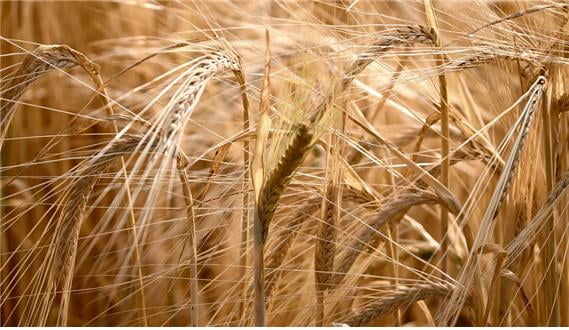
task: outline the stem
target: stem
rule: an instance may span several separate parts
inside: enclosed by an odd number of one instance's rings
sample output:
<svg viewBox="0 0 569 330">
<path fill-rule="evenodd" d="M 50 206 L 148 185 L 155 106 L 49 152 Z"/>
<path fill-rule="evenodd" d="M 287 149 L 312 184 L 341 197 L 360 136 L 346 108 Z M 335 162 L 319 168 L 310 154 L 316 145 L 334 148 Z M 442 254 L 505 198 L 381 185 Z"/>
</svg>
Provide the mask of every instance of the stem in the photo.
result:
<svg viewBox="0 0 569 330">
<path fill-rule="evenodd" d="M 559 281 L 559 277 L 557 273 L 557 266 L 555 252 L 556 248 L 556 244 L 554 228 L 554 216 L 551 214 L 545 224 L 544 260 L 544 264 L 547 268 L 545 275 L 545 279 L 544 296 L 545 300 L 543 305 L 545 325 L 550 326 L 559 326 L 560 322 L 560 310 L 558 302 L 557 291 Z M 546 97 L 542 103 L 543 110 L 542 111 L 545 154 L 546 179 L 547 189 L 548 194 L 553 188 L 553 183 L 554 177 L 553 173 L 552 160 L 551 125 L 550 116 L 551 94 L 551 89 L 546 89 Z"/>
<path fill-rule="evenodd" d="M 490 293 L 495 293 L 489 295 L 488 301 L 484 312 L 483 321 L 482 325 L 485 326 L 489 324 L 490 313 L 493 312 L 493 316 L 498 317 L 498 310 L 500 302 L 500 284 L 501 280 L 500 275 L 505 259 L 506 255 L 503 253 L 499 253 L 496 258 L 496 263 L 494 273 L 491 284 L 490 289 Z"/>
<path fill-rule="evenodd" d="M 387 252 L 388 252 L 388 257 L 392 259 L 392 267 L 393 283 L 395 288 L 397 289 L 399 284 L 399 252 L 396 247 L 393 243 L 398 241 L 398 231 L 397 224 L 399 223 L 398 221 L 389 224 L 386 226 L 387 234 L 389 241 Z M 400 327 L 402 323 L 402 318 L 401 311 L 402 310 L 398 309 L 393 316 L 394 317 L 395 325 L 396 327 Z"/>
<path fill-rule="evenodd" d="M 248 169 L 250 165 L 250 143 L 248 139 L 244 139 L 244 146 L 243 155 L 244 159 L 243 168 L 242 197 L 242 209 L 241 232 L 241 236 L 239 258 L 240 288 L 241 288 L 240 292 L 246 293 L 245 289 L 246 285 L 245 278 L 247 265 L 247 261 L 249 221 L 249 211 L 250 191 L 248 185 L 250 173 Z M 243 107 L 243 128 L 244 132 L 248 132 L 250 130 L 249 109 L 249 103 L 246 91 L 245 76 L 240 72 L 234 72 L 236 78 L 240 85 Z M 244 305 L 245 297 L 238 305 L 238 315 L 244 315 Z"/>
<path fill-rule="evenodd" d="M 441 141 L 441 156 L 442 160 L 441 175 L 441 182 L 445 187 L 449 188 L 450 166 L 450 159 L 449 155 L 450 151 L 449 140 L 449 115 L 448 102 L 447 83 L 445 75 L 439 75 L 439 80 L 441 99 L 440 109 L 441 115 L 441 128 L 442 132 Z M 447 267 L 446 259 L 448 248 L 448 241 L 447 237 L 449 217 L 448 211 L 445 207 L 441 207 L 441 235 L 442 239 L 441 244 L 441 268 L 444 273 Z M 436 62 L 438 66 L 444 66 L 444 55 L 440 53 Z M 441 51 L 442 51 L 439 41 L 438 33 L 437 32 L 436 43 L 436 47 L 440 47 Z"/>
<path fill-rule="evenodd" d="M 199 312 L 198 310 L 199 296 L 197 262 L 196 235 L 195 226 L 195 215 L 193 205 L 193 200 L 191 191 L 190 182 L 185 169 L 183 165 L 178 164 L 179 174 L 183 189 L 184 196 L 184 200 L 186 204 L 186 209 L 188 225 L 189 256 L 190 270 L 190 279 L 191 287 L 190 291 L 191 299 L 191 303 L 190 307 L 191 317 L 190 325 L 193 327 L 199 326 L 198 322 L 199 318 Z"/>
<path fill-rule="evenodd" d="M 449 188 L 450 163 L 449 128 L 449 120 L 448 97 L 446 76 L 442 74 L 438 76 L 439 81 L 440 99 L 441 127 L 441 157 L 442 163 L 440 180 L 443 186 Z M 439 53 L 436 57 L 436 65 L 440 67 L 445 66 L 445 59 L 440 39 L 440 34 L 434 8 L 430 0 L 425 0 L 424 3 L 428 25 L 432 30 L 434 47 L 439 49 Z M 441 255 L 440 263 L 442 272 L 446 272 L 446 258 L 448 247 L 448 242 L 447 237 L 449 217 L 448 211 L 445 207 L 441 207 Z"/>
<path fill-rule="evenodd" d="M 265 294 L 264 271 L 264 255 L 263 232 L 263 224 L 259 216 L 257 208 L 255 208 L 254 227 L 253 231 L 254 235 L 253 255 L 254 281 L 254 309 L 255 327 L 265 327 Z"/>
</svg>

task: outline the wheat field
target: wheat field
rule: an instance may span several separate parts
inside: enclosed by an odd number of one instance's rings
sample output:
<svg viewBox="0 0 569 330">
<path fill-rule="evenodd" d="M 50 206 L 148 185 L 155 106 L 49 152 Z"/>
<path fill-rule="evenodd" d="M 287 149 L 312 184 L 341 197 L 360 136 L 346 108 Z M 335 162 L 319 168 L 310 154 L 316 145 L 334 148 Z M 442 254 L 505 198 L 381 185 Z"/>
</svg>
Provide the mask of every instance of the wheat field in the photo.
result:
<svg viewBox="0 0 569 330">
<path fill-rule="evenodd" d="M 0 0 L 0 117 L 1 121 L 0 325 L 10 326 L 569 326 L 569 194 L 569 1 L 442 0 L 94 0 L 88 1 Z"/>
</svg>

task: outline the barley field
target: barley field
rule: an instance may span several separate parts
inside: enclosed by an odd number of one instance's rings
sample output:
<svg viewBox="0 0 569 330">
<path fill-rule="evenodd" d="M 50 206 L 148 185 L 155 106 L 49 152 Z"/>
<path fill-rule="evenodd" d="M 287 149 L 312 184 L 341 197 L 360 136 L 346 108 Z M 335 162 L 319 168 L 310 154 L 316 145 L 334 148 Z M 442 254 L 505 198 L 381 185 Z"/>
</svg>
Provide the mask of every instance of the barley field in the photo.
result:
<svg viewBox="0 0 569 330">
<path fill-rule="evenodd" d="M 92 0 L 4 0 L 0 2 L 0 118 L 1 122 L 0 325 L 10 326 L 569 326 L 569 152 L 569 1 L 438 0 Z"/>
</svg>

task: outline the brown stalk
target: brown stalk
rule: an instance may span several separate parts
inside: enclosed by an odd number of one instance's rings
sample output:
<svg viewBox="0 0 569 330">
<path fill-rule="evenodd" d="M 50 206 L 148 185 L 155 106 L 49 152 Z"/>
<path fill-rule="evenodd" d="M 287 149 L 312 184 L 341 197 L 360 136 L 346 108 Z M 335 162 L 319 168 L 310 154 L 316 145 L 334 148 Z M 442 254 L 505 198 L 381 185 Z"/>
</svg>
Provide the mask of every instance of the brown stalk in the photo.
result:
<svg viewBox="0 0 569 330">
<path fill-rule="evenodd" d="M 518 288 L 521 300 L 522 300 L 524 308 L 527 310 L 528 317 L 530 321 L 527 323 L 531 324 L 535 324 L 535 313 L 531 303 L 521 281 L 518 276 L 511 271 L 507 269 L 503 269 L 500 274 L 500 276 L 510 280 L 515 283 Z M 499 324 L 502 325 L 501 319 Z M 503 297 L 500 297 L 501 302 Z"/>
<path fill-rule="evenodd" d="M 249 206 L 251 199 L 249 185 L 251 181 L 250 172 L 251 171 L 245 170 L 250 167 L 250 156 L 251 148 L 249 139 L 244 139 L 243 144 L 243 155 L 244 161 L 243 166 L 244 170 L 243 175 L 242 192 L 243 190 L 242 203 L 241 239 L 240 246 L 240 259 L 239 263 L 242 282 L 241 292 L 245 292 L 245 272 L 247 268 L 247 256 L 249 236 L 249 229 L 250 217 Z M 243 131 L 247 133 L 250 129 L 249 108 L 249 102 L 246 89 L 246 82 L 243 68 L 239 71 L 234 71 L 235 76 L 240 85 L 243 108 Z M 242 303 L 240 305 L 240 315 L 245 310 Z M 242 64 L 239 56 L 240 66 L 242 68 Z"/>
<path fill-rule="evenodd" d="M 258 126 L 252 164 L 250 168 L 250 174 L 255 192 L 255 204 L 253 228 L 254 243 L 253 244 L 253 275 L 254 297 L 254 317 L 256 326 L 265 326 L 265 300 L 266 294 L 264 268 L 264 250 L 266 239 L 262 237 L 265 230 L 265 224 L 268 231 L 268 220 L 266 224 L 259 217 L 258 209 L 260 204 L 261 192 L 264 186 L 265 164 L 265 144 L 268 138 L 270 127 L 270 119 L 268 114 L 270 102 L 270 35 L 267 29 L 265 32 L 265 57 L 264 70 L 259 107 Z M 242 237 L 248 236 L 248 224 L 247 227 L 242 227 Z M 241 258 L 246 258 L 243 254 Z"/>
<path fill-rule="evenodd" d="M 543 325 L 552 326 L 560 326 L 560 310 L 558 294 L 559 275 L 557 271 L 557 264 L 555 252 L 556 248 L 555 227 L 555 218 L 552 213 L 546 222 L 544 231 L 546 239 L 542 244 L 544 247 L 544 260 L 551 263 L 545 273 L 543 292 L 545 300 L 543 305 L 544 309 L 544 315 L 548 316 Z M 542 104 L 542 114 L 544 141 L 545 157 L 545 168 L 547 191 L 552 192 L 554 181 L 553 156 L 554 152 L 552 146 L 552 122 L 551 124 L 552 109 L 551 105 L 552 93 L 551 88 L 547 88 L 544 92 L 546 96 Z"/>
<path fill-rule="evenodd" d="M 199 300 L 199 288 L 197 262 L 196 225 L 195 219 L 194 202 L 191 190 L 190 181 L 185 168 L 186 160 L 179 156 L 177 161 L 179 175 L 184 195 L 184 201 L 186 205 L 186 215 L 188 228 L 189 260 L 190 282 L 191 289 L 190 292 L 191 297 L 190 314 L 191 312 L 190 326 L 195 327 L 199 326 L 199 312 L 198 308 Z"/>
<path fill-rule="evenodd" d="M 500 306 L 500 297 L 501 275 L 503 268 L 504 262 L 507 256 L 505 252 L 501 247 L 497 246 L 496 248 L 492 248 L 496 251 L 488 251 L 496 253 L 496 261 L 489 292 L 494 293 L 494 294 L 489 295 L 488 300 L 486 304 L 486 308 L 484 312 L 483 320 L 482 324 L 486 325 L 490 324 L 489 322 L 491 315 L 497 318 L 498 316 L 498 310 Z"/>
<path fill-rule="evenodd" d="M 439 80 L 440 106 L 439 110 L 441 115 L 441 157 L 442 161 L 441 182 L 445 187 L 449 188 L 450 180 L 450 160 L 449 155 L 450 151 L 449 120 L 449 112 L 447 82 L 446 76 L 443 74 L 438 75 Z M 424 0 L 425 9 L 428 25 L 431 29 L 433 36 L 433 41 L 434 47 L 439 49 L 440 53 L 436 57 L 436 64 L 441 67 L 445 65 L 445 60 L 438 23 L 431 0 Z M 442 272 L 445 272 L 447 267 L 446 258 L 448 247 L 448 233 L 449 217 L 448 210 L 443 207 L 441 209 L 441 223 L 440 232 L 441 238 L 440 263 Z"/>
</svg>

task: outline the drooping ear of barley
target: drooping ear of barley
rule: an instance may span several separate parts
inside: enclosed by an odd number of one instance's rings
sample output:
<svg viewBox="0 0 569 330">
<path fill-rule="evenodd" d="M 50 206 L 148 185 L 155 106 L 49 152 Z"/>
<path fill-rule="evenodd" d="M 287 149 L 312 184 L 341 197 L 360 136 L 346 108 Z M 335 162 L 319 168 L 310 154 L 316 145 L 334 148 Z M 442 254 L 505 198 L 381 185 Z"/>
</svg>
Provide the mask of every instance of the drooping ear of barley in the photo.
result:
<svg viewBox="0 0 569 330">
<path fill-rule="evenodd" d="M 225 42 L 225 49 L 217 50 L 204 55 L 195 60 L 193 65 L 188 69 L 187 74 L 181 86 L 170 101 L 165 111 L 164 132 L 166 144 L 166 154 L 172 154 L 171 147 L 175 147 L 185 123 L 191 116 L 209 80 L 215 75 L 228 70 L 233 72 L 239 82 L 242 95 L 242 100 L 244 111 L 244 128 L 246 132 L 249 127 L 249 116 L 248 111 L 249 103 L 245 88 L 246 88 L 245 78 L 240 59 L 237 53 Z M 198 300 L 199 292 L 198 281 L 195 214 L 194 209 L 194 200 L 192 196 L 189 179 L 186 172 L 187 164 L 183 157 L 177 157 L 177 166 L 182 184 L 187 213 L 190 264 L 191 288 L 191 326 L 198 326 L 199 312 L 199 304 Z M 248 142 L 245 143 L 245 167 L 248 166 Z M 244 191 L 243 201 L 245 205 L 248 199 Z M 246 186 L 246 178 L 244 178 L 244 189 Z"/>
<path fill-rule="evenodd" d="M 164 134 L 168 143 L 175 143 L 177 140 L 185 123 L 191 116 L 209 80 L 216 74 L 229 70 L 238 72 L 242 72 L 239 59 L 229 52 L 222 50 L 218 50 L 206 54 L 193 61 L 193 65 L 188 69 L 181 86 L 171 99 L 165 110 L 164 130 Z"/>
<path fill-rule="evenodd" d="M 508 21 L 530 14 L 535 13 L 549 9 L 554 8 L 565 8 L 569 6 L 568 4 L 560 3 L 553 3 L 555 4 L 539 5 L 533 6 L 524 10 L 518 11 L 504 17 L 495 20 L 485 24 L 475 29 L 467 34 L 466 37 L 469 37 L 491 26 L 496 25 L 500 23 Z"/>
<path fill-rule="evenodd" d="M 356 312 L 353 316 L 342 322 L 354 327 L 364 326 L 374 319 L 381 316 L 395 311 L 402 307 L 407 306 L 415 302 L 433 297 L 443 297 L 447 296 L 454 291 L 454 287 L 449 284 L 442 284 L 431 283 L 427 284 L 422 284 L 411 287 L 404 287 L 396 288 L 394 292 L 390 292 L 387 296 L 379 299 L 363 309 Z"/>
<path fill-rule="evenodd" d="M 342 90 L 346 89 L 354 78 L 359 74 L 372 62 L 386 52 L 396 47 L 401 45 L 414 43 L 431 45 L 433 42 L 433 35 L 427 27 L 421 25 L 413 26 L 409 25 L 398 28 L 392 33 L 384 36 L 380 36 L 378 41 L 369 47 L 368 47 L 366 52 L 359 54 L 357 58 L 347 71 L 342 80 Z"/>
<path fill-rule="evenodd" d="M 539 54 L 535 54 L 527 51 L 518 54 L 504 49 L 503 53 L 498 49 L 493 49 L 492 51 L 484 50 L 458 59 L 452 60 L 442 66 L 441 67 L 440 71 L 448 73 L 465 69 L 474 68 L 478 66 L 495 62 L 499 60 L 513 61 L 522 61 L 527 62 L 526 70 L 532 70 L 532 68 L 543 66 L 538 62 L 543 59 Z M 528 73 L 524 70 L 524 74 Z"/>
<path fill-rule="evenodd" d="M 120 157 L 133 152 L 139 148 L 143 140 L 139 135 L 116 141 L 106 148 L 96 154 L 90 159 L 82 164 L 73 175 L 65 195 L 66 199 L 62 210 L 62 214 L 55 233 L 55 246 L 53 252 L 53 259 L 50 271 L 51 280 L 49 286 L 53 290 L 62 289 L 62 294 L 60 312 L 60 323 L 66 324 L 68 307 L 75 261 L 77 254 L 77 247 L 81 225 L 83 221 L 83 217 L 89 197 L 99 177 L 114 160 Z M 50 290 L 45 300 L 49 304 Z M 45 324 L 46 320 L 42 320 L 40 324 Z M 45 306 L 44 310 L 50 307 Z"/>
<path fill-rule="evenodd" d="M 199 297 L 197 262 L 196 216 L 195 203 L 190 187 L 191 183 L 187 171 L 192 165 L 184 154 L 178 150 L 177 145 L 185 124 L 191 117 L 209 81 L 214 77 L 227 71 L 233 72 L 240 86 L 244 113 L 244 124 L 248 132 L 248 107 L 249 103 L 246 91 L 246 83 L 239 56 L 228 43 L 220 39 L 224 47 L 213 49 L 179 67 L 186 70 L 176 77 L 161 91 L 160 96 L 154 99 L 142 112 L 150 108 L 157 100 L 175 86 L 177 88 L 162 111 L 158 115 L 158 119 L 145 134 L 144 140 L 159 144 L 153 151 L 175 160 L 176 166 L 168 168 L 171 164 L 167 161 L 161 163 L 157 157 L 145 157 L 150 150 L 145 150 L 145 156 L 136 163 L 132 171 L 137 172 L 141 167 L 146 167 L 142 178 L 147 178 L 151 169 L 157 166 L 157 173 L 153 179 L 150 195 L 157 194 L 159 183 L 164 178 L 164 174 L 170 170 L 177 171 L 182 185 L 183 200 L 186 206 L 186 230 L 189 243 L 189 260 L 187 264 L 190 275 L 190 298 L 189 303 L 191 314 L 189 321 L 191 325 L 198 325 L 200 314 L 198 297 Z M 141 214 L 138 226 L 144 230 L 144 225 L 150 218 L 156 199 L 147 200 L 146 208 Z M 138 187 L 133 194 L 134 199 L 141 193 L 142 187 Z M 130 206 L 130 191 L 127 197 Z M 176 45 L 168 48 L 173 49 L 179 47 Z M 245 185 L 248 178 L 244 178 Z M 146 237 L 145 233 L 140 237 Z M 136 245 L 134 251 L 136 255 Z M 137 291 L 142 292 L 141 288 Z"/>
<path fill-rule="evenodd" d="M 314 124 L 318 123 L 324 116 L 328 107 L 334 103 L 334 98 L 338 97 L 342 92 L 346 90 L 357 75 L 364 71 L 366 67 L 383 54 L 397 46 L 416 43 L 432 45 L 433 37 L 430 31 L 425 27 L 420 25 L 414 26 L 409 25 L 397 29 L 392 33 L 379 37 L 379 40 L 367 48 L 367 51 L 360 54 L 343 75 L 341 80 L 332 87 L 326 98 L 316 109 L 310 118 L 310 122 Z"/>
<path fill-rule="evenodd" d="M 456 164 L 462 161 L 475 160 L 479 160 L 484 161 L 486 165 L 495 169 L 496 173 L 500 173 L 502 169 L 501 168 L 499 163 L 493 162 L 487 154 L 482 152 L 478 149 L 472 149 L 464 147 L 462 148 L 453 150 L 450 154 L 450 160 L 451 166 Z M 441 165 L 436 166 L 428 171 L 434 176 L 438 176 L 441 170 Z"/>
<path fill-rule="evenodd" d="M 375 212 L 371 215 L 364 228 L 361 229 L 338 257 L 334 271 L 334 278 L 333 283 L 337 285 L 341 283 L 343 279 L 349 272 L 356 260 L 364 250 L 365 247 L 372 242 L 372 238 L 381 227 L 391 221 L 406 213 L 412 206 L 424 204 L 440 204 L 441 200 L 434 194 L 425 191 L 419 192 L 410 189 L 401 195 L 394 196 L 387 201 Z"/>
<path fill-rule="evenodd" d="M 60 70 L 78 65 L 84 68 L 90 76 L 99 71 L 99 67 L 94 63 L 81 53 L 65 45 L 42 45 L 27 54 L 15 74 L 3 88 L 0 93 L 0 150 L 14 114 L 16 104 L 25 91 L 27 87 L 44 74 L 50 71 L 56 70 Z"/>
<path fill-rule="evenodd" d="M 351 186 L 347 186 L 344 191 L 343 198 L 344 200 L 353 202 L 361 205 L 367 209 L 371 209 L 373 210 L 378 208 L 381 204 L 377 197 L 373 196 L 368 192 L 362 189 L 359 189 Z"/>
</svg>

